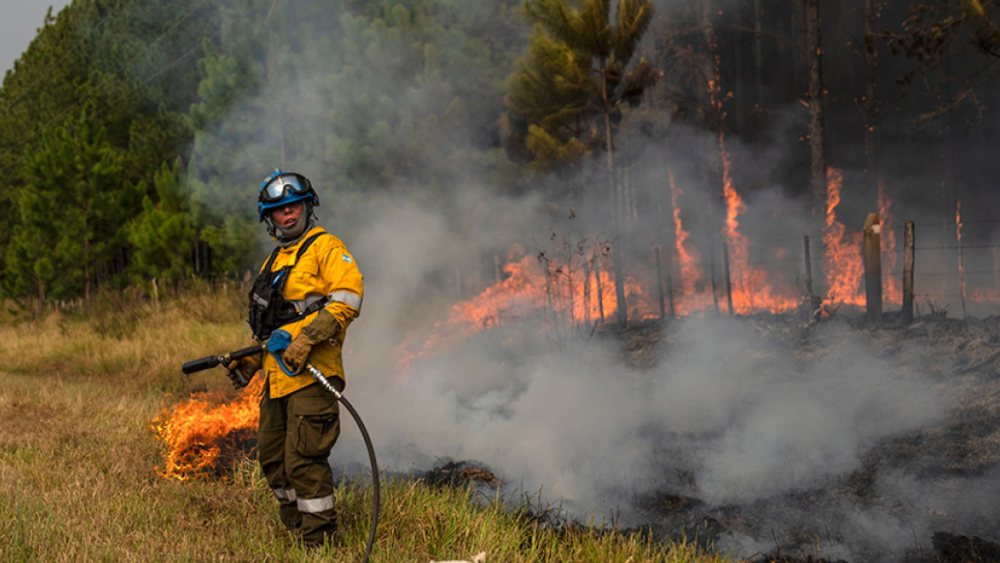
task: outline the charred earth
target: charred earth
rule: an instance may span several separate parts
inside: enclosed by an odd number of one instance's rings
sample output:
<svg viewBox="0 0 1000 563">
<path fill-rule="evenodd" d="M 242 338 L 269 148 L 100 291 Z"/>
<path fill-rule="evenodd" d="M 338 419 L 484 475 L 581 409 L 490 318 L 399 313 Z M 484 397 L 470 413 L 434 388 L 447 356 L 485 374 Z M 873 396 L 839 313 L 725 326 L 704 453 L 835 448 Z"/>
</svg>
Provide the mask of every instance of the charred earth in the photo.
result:
<svg viewBox="0 0 1000 563">
<path fill-rule="evenodd" d="M 707 488 L 695 461 L 698 439 L 712 440 L 711 436 L 668 436 L 666 449 L 656 458 L 657 470 L 666 476 L 655 490 L 636 495 L 635 512 L 641 527 L 664 539 L 686 537 L 751 561 L 1000 561 L 1000 423 L 1000 318 L 956 320 L 938 315 L 919 319 L 907 326 L 890 321 L 873 327 L 859 318 L 837 315 L 822 322 L 771 316 L 745 317 L 737 320 L 769 345 L 749 353 L 784 356 L 797 366 L 808 366 L 834 354 L 844 354 L 840 341 L 861 338 L 868 353 L 891 368 L 900 382 L 916 376 L 940 398 L 941 412 L 901 431 L 884 432 L 857 445 L 857 462 L 830 469 L 824 476 L 753 494 L 719 494 Z M 685 320 L 640 324 L 624 330 L 609 330 L 605 336 L 617 336 L 626 360 L 639 370 L 655 370 L 671 360 L 671 348 L 684 340 Z M 797 451 L 778 452 L 782 465 L 797 466 Z M 796 405 L 775 403 L 769 409 L 794 409 Z M 844 384 L 857 384 L 857 377 Z M 838 378 L 836 372 L 823 377 Z"/>
</svg>

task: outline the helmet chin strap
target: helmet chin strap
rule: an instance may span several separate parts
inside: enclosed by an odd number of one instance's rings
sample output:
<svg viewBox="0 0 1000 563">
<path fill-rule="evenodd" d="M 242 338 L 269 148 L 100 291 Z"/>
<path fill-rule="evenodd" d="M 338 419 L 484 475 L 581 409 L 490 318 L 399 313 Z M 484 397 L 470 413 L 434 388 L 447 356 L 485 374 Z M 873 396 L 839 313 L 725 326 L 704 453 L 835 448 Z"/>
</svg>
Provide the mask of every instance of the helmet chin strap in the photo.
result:
<svg viewBox="0 0 1000 563">
<path fill-rule="evenodd" d="M 302 213 L 295 223 L 288 227 L 284 228 L 274 223 L 269 216 L 267 221 L 269 233 L 280 241 L 283 245 L 294 242 L 310 229 L 310 227 L 315 224 L 312 206 L 307 203 L 305 212 Z"/>
</svg>

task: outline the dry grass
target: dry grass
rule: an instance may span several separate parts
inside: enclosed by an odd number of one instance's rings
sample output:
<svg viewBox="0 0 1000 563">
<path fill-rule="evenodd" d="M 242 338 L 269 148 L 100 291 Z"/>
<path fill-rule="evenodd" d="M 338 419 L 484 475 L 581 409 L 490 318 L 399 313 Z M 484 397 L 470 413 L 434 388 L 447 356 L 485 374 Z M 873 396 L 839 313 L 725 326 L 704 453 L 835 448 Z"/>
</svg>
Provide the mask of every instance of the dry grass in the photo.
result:
<svg viewBox="0 0 1000 563">
<path fill-rule="evenodd" d="M 158 305 L 109 297 L 86 313 L 51 313 L 41 320 L 8 320 L 0 328 L 6 362 L 0 370 L 0 561 L 79 561 L 214 560 L 262 561 L 359 560 L 367 535 L 371 491 L 364 487 L 344 486 L 337 490 L 342 532 L 338 542 L 322 550 L 307 552 L 281 529 L 273 500 L 254 463 L 243 461 L 229 481 L 178 482 L 157 476 L 162 454 L 148 424 L 163 408 L 179 401 L 193 388 L 225 389 L 229 383 L 218 371 L 198 375 L 186 382 L 177 368 L 183 360 L 243 346 L 248 332 L 240 314 L 242 297 L 235 291 L 191 295 Z M 717 557 L 700 555 L 689 545 L 657 545 L 643 537 L 600 532 L 584 527 L 559 531 L 536 525 L 524 510 L 510 510 L 496 502 L 481 506 L 464 490 L 430 488 L 417 481 L 394 481 L 384 484 L 382 518 L 374 561 L 399 561 L 466 558 L 485 550 L 489 561 L 717 561 Z"/>
</svg>

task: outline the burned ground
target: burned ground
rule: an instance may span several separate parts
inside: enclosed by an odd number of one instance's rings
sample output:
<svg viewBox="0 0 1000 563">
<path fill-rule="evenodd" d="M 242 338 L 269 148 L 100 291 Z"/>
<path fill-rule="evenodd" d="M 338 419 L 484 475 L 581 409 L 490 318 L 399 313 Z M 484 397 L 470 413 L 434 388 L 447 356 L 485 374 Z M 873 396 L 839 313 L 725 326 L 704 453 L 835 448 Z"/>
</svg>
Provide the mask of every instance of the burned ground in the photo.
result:
<svg viewBox="0 0 1000 563">
<path fill-rule="evenodd" d="M 707 545 L 722 546 L 750 560 L 803 561 L 996 561 L 1000 552 L 1000 513 L 993 502 L 1000 487 L 1000 318 L 957 320 L 938 316 L 922 318 L 907 327 L 890 321 L 879 326 L 866 326 L 861 319 L 841 314 L 819 322 L 780 317 L 760 316 L 739 320 L 771 345 L 759 354 L 791 355 L 797 365 L 806 365 L 836 350 L 835 343 L 848 336 L 862 337 L 871 353 L 888 361 L 900 379 L 916 373 L 927 380 L 946 405 L 946 415 L 919 428 L 889 435 L 864 445 L 859 466 L 804 488 L 795 488 L 743 502 L 714 503 L 691 494 L 693 477 L 681 456 L 686 447 L 666 455 L 663 471 L 673 472 L 663 489 L 639 495 L 635 504 L 644 528 L 665 539 L 685 536 Z M 631 365 L 641 370 L 654 370 L 659 363 L 670 361 L 670 349 L 684 323 L 644 323 L 629 329 L 605 333 L 620 339 L 622 353 Z"/>
</svg>

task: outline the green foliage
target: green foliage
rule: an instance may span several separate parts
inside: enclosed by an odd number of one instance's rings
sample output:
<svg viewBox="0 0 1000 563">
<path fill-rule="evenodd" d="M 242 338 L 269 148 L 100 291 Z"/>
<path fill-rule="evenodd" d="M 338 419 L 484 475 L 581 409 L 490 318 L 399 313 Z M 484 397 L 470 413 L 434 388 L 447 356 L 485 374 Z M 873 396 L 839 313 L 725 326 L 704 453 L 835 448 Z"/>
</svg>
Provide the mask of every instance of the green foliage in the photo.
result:
<svg viewBox="0 0 1000 563">
<path fill-rule="evenodd" d="M 279 26 L 280 13 L 272 14 L 268 2 L 249 0 L 232 0 L 218 3 L 225 23 L 218 46 L 209 46 L 204 57 L 198 63 L 201 79 L 198 85 L 199 101 L 190 108 L 191 121 L 194 128 L 193 154 L 184 181 L 190 192 L 194 224 L 200 238 L 210 245 L 214 258 L 212 271 L 236 273 L 254 266 L 257 260 L 254 250 L 258 245 L 259 230 L 255 210 L 256 185 L 270 169 L 282 164 L 282 123 L 271 105 L 282 101 L 255 95 L 269 80 L 269 64 L 265 58 L 270 26 Z"/>
<path fill-rule="evenodd" d="M 219 3 L 226 22 L 219 41 L 200 62 L 200 101 L 191 107 L 191 122 L 195 129 L 192 155 L 184 182 L 190 189 L 193 213 L 200 237 L 212 246 L 216 270 L 237 273 L 256 265 L 262 234 L 254 203 L 259 180 L 275 167 L 302 172 L 314 182 L 321 201 L 320 216 L 374 190 L 400 186 L 412 188 L 414 197 L 441 201 L 446 190 L 471 178 L 501 181 L 511 176 L 510 166 L 499 149 L 497 116 L 501 109 L 500 96 L 518 34 L 514 32 L 513 2 L 484 3 L 467 0 L 424 0 L 326 4 L 289 1 L 276 10 L 269 1 L 231 0 Z"/>
<path fill-rule="evenodd" d="M 195 238 L 195 233 L 187 200 L 179 185 L 181 163 L 178 158 L 172 167 L 164 164 L 154 176 L 156 202 L 148 195 L 143 198 L 143 212 L 129 226 L 128 239 L 132 246 L 131 277 L 136 283 L 145 284 L 155 278 L 159 282 L 169 286 L 176 286 L 191 269 L 190 258 Z"/>
<path fill-rule="evenodd" d="M 342 32 L 336 49 L 343 54 L 343 63 L 330 74 L 329 87 L 338 94 L 332 100 L 324 157 L 337 170 L 336 184 L 359 190 L 396 184 L 422 186 L 420 194 L 433 200 L 440 192 L 426 186 L 448 187 L 469 178 L 503 178 L 509 173 L 497 160 L 498 116 L 504 76 L 510 67 L 513 43 L 518 37 L 513 19 L 513 2 L 427 1 L 370 3 L 361 13 L 345 12 L 338 22 Z"/>
<path fill-rule="evenodd" d="M 4 179 L 5 189 L 0 191 L 0 214 L 6 218 L 18 217 L 18 192 L 25 182 L 22 174 L 26 155 L 39 143 L 42 132 L 56 120 L 61 120 L 67 107 L 71 107 L 80 94 L 83 77 L 81 69 L 86 67 L 85 50 L 77 47 L 71 17 L 75 10 L 71 5 L 57 20 L 49 11 L 41 31 L 32 42 L 30 47 L 7 74 L 0 92 L 0 174 Z M 5 261 L 12 235 L 18 230 L 16 220 L 0 221 L 0 268 L 4 278 L 8 277 Z M 19 281 L 5 280 L 4 286 L 18 285 Z"/>
<path fill-rule="evenodd" d="M 527 56 L 518 61 L 518 69 L 507 78 L 507 93 L 504 100 L 507 111 L 503 116 L 505 142 L 509 155 L 537 170 L 549 170 L 576 162 L 599 146 L 599 139 L 589 131 L 587 116 L 593 86 L 590 76 L 591 60 L 581 56 L 566 44 L 557 40 L 540 28 L 536 28 Z"/>
<path fill-rule="evenodd" d="M 9 282 L 20 292 L 29 292 L 43 299 L 48 296 L 64 298 L 89 293 L 124 241 L 124 227 L 138 199 L 139 190 L 122 179 L 124 157 L 108 142 L 106 130 L 94 122 L 86 111 L 44 137 L 40 147 L 28 155 L 24 174 L 25 185 L 18 195 L 18 225 L 7 252 Z"/>
<path fill-rule="evenodd" d="M 196 95 L 194 66 L 207 30 L 216 25 L 212 3 L 199 0 L 153 3 L 130 0 L 76 0 L 56 16 L 49 14 L 35 39 L 5 78 L 0 93 L 0 172 L 7 188 L 0 193 L 0 213 L 13 219 L 0 225 L 0 276 L 7 293 L 18 297 L 26 292 L 41 296 L 49 289 L 62 298 L 85 295 L 94 283 L 118 283 L 125 265 L 123 222 L 143 212 L 141 188 L 154 185 L 153 176 L 162 164 L 185 154 L 191 133 L 184 114 Z M 51 202 L 81 201 L 74 189 L 88 181 L 93 189 L 112 182 L 122 192 L 113 197 L 114 211 L 74 213 L 48 211 L 53 220 L 44 228 L 66 234 L 43 233 L 34 217 Z M 91 147 L 101 143 L 104 153 L 113 154 L 114 182 L 106 171 L 82 171 L 60 145 Z M 60 270 L 69 263 L 86 256 L 97 261 L 93 265 L 76 262 L 73 271 Z M 70 184 L 48 183 L 42 192 L 37 190 L 38 184 L 61 180 L 64 175 L 76 176 Z M 50 246 L 34 258 L 36 245 L 49 243 L 59 237 L 62 246 Z M 102 162 L 101 158 L 89 153 L 72 157 L 83 162 Z"/>
<path fill-rule="evenodd" d="M 519 61 L 518 69 L 508 77 L 505 101 L 504 130 L 508 153 L 537 170 L 552 170 L 578 163 L 583 157 L 612 143 L 607 123 L 620 121 L 623 105 L 637 105 L 643 92 L 656 81 L 653 65 L 644 57 L 635 58 L 636 49 L 652 18 L 652 6 L 649 0 L 620 0 L 613 12 L 611 0 L 585 0 L 581 3 L 568 0 L 527 0 L 524 11 L 536 26 L 527 55 Z"/>
<path fill-rule="evenodd" d="M 254 201 L 259 180 L 275 166 L 302 171 L 314 180 L 326 209 L 364 197 L 368 190 L 408 186 L 420 197 L 441 202 L 446 191 L 473 179 L 503 185 L 514 175 L 499 146 L 500 98 L 521 34 L 514 0 L 486 3 L 470 0 L 392 0 L 320 3 L 303 0 L 181 0 L 164 4 L 133 0 L 77 0 L 56 16 L 51 16 L 0 88 L 0 172 L 11 187 L 0 194 L 0 210 L 13 219 L 0 226 L 0 276 L 9 296 L 52 295 L 75 297 L 119 278 L 126 267 L 131 282 L 152 278 L 171 284 L 185 276 L 188 246 L 198 240 L 211 246 L 213 274 L 238 274 L 256 265 L 263 231 L 258 223 Z M 67 216 L 66 231 L 91 238 L 66 237 L 57 254 L 54 236 L 33 223 L 37 210 L 56 198 L 75 199 L 60 186 L 38 193 L 33 186 L 54 176 L 39 162 L 65 159 L 60 144 L 93 144 L 96 133 L 115 156 L 118 185 L 124 190 L 114 228 L 97 234 Z M 70 258 L 96 253 L 104 263 L 62 272 Z M 87 135 L 61 130 L 86 107 Z M 28 251 L 38 245 L 54 249 L 35 257 Z"/>
</svg>

